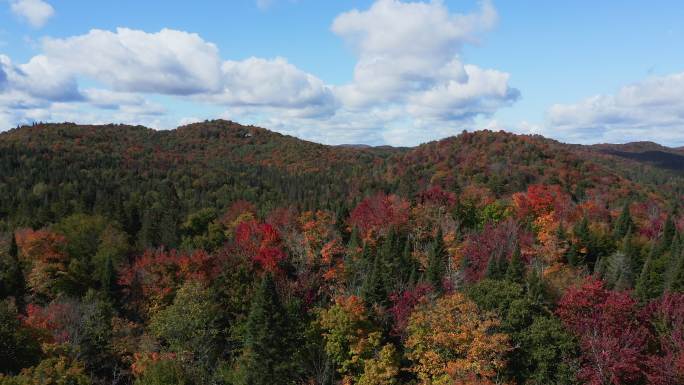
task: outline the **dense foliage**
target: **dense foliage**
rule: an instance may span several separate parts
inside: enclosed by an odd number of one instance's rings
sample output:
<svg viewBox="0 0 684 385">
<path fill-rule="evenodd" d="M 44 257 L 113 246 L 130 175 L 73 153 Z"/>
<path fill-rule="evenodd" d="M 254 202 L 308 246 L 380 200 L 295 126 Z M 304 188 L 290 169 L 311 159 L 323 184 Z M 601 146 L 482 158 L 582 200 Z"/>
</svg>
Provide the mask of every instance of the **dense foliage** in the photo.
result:
<svg viewBox="0 0 684 385">
<path fill-rule="evenodd" d="M 0 135 L 0 384 L 442 384 L 684 384 L 684 220 L 680 179 L 669 171 L 633 161 L 590 148 L 569 146 L 539 137 L 487 132 L 468 133 L 409 149 L 336 147 L 325 146 L 226 121 L 211 121 L 164 132 L 125 126 L 34 125 Z"/>
</svg>

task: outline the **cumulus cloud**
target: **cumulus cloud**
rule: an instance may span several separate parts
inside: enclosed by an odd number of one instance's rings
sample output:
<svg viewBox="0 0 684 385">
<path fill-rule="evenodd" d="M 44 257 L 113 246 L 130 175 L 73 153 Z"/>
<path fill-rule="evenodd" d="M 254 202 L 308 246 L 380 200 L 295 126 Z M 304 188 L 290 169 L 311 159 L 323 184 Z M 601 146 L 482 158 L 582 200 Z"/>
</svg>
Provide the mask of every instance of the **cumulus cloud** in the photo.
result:
<svg viewBox="0 0 684 385">
<path fill-rule="evenodd" d="M 155 93 L 178 95 L 186 95 L 219 90 L 221 82 L 221 63 L 216 46 L 203 40 L 199 35 L 176 30 L 164 29 L 156 33 L 151 33 L 119 27 L 115 32 L 102 30 L 91 30 L 88 34 L 61 39 L 44 39 L 42 46 L 45 59 L 49 64 L 75 75 L 86 76 L 101 82 L 118 91 Z"/>
<path fill-rule="evenodd" d="M 509 86 L 509 75 L 500 71 L 483 69 L 471 64 L 465 64 L 460 56 L 463 46 L 477 42 L 481 34 L 494 26 L 498 15 L 489 1 L 483 1 L 476 12 L 468 14 L 451 13 L 442 2 L 403 2 L 395 0 L 378 0 L 366 11 L 355 10 L 339 15 L 332 24 L 332 31 L 345 40 L 359 58 L 354 70 L 354 82 L 336 88 L 336 94 L 348 109 L 364 110 L 370 107 L 402 108 L 404 113 L 415 119 L 410 126 L 420 126 L 422 121 L 429 120 L 433 123 L 444 124 L 469 122 L 479 115 L 488 115 L 518 99 L 519 91 Z"/>
<path fill-rule="evenodd" d="M 279 57 L 269 59 L 252 57 L 242 60 L 222 60 L 217 47 L 196 34 L 168 29 L 153 33 L 123 28 L 114 31 L 92 30 L 85 34 L 64 38 L 45 38 L 41 44 L 41 53 L 25 64 L 15 65 L 6 56 L 0 58 L 0 108 L 8 108 L 8 100 L 20 100 L 27 106 L 37 106 L 30 115 L 25 108 L 21 119 L 26 120 L 33 116 L 68 117 L 77 108 L 97 110 L 102 116 L 128 118 L 139 112 L 142 122 L 164 114 L 164 108 L 147 100 L 146 94 L 164 95 L 188 102 L 223 107 L 227 117 L 329 143 L 349 142 L 411 144 L 459 132 L 481 117 L 488 117 L 519 98 L 519 92 L 509 85 L 509 74 L 465 63 L 461 56 L 464 45 L 477 43 L 483 33 L 492 28 L 498 17 L 490 1 L 482 1 L 478 9 L 468 14 L 452 13 L 442 1 L 422 2 L 405 2 L 397 0 L 377 0 L 370 8 L 342 13 L 332 23 L 331 30 L 346 42 L 357 57 L 353 79 L 349 84 L 332 86 Z M 97 86 L 81 90 L 78 84 L 84 80 Z M 83 113 L 78 121 L 97 118 Z"/>
<path fill-rule="evenodd" d="M 653 77 L 621 88 L 615 94 L 591 96 L 574 104 L 554 104 L 547 112 L 547 121 L 541 133 L 573 142 L 585 143 L 601 141 L 606 142 L 626 142 L 640 140 L 647 137 L 660 142 L 680 145 L 684 144 L 684 72 L 663 76 Z"/>
<path fill-rule="evenodd" d="M 32 26 L 38 28 L 43 26 L 55 13 L 54 8 L 47 2 L 40 0 L 10 0 L 10 7 L 12 12 L 16 15 L 25 20 Z"/>
<path fill-rule="evenodd" d="M 318 117 L 334 113 L 336 106 L 335 98 L 330 88 L 323 81 L 312 75 L 302 71 L 282 58 L 270 60 L 252 57 L 242 61 L 227 61 L 222 64 L 223 78 L 223 91 L 216 95 L 212 95 L 212 99 L 217 102 L 238 107 L 261 107 L 280 108 L 289 110 L 293 113 L 311 117 Z"/>
<path fill-rule="evenodd" d="M 46 57 L 40 55 L 34 57 L 28 62 L 21 65 L 17 65 L 12 62 L 10 58 L 4 55 L 0 55 L 0 76 L 0 89 L 4 88 L 6 92 L 12 91 L 17 92 L 21 92 L 36 98 L 63 101 L 72 101 L 81 99 L 75 79 L 47 62 Z"/>
</svg>

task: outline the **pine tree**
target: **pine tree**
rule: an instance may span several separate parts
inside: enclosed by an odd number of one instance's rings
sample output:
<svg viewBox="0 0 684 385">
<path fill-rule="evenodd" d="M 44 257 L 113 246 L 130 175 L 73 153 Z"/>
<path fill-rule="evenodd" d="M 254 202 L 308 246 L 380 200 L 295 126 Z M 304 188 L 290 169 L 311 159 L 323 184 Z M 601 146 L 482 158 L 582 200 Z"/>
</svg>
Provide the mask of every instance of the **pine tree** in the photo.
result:
<svg viewBox="0 0 684 385">
<path fill-rule="evenodd" d="M 673 269 L 672 278 L 669 289 L 673 292 L 680 292 L 684 291 L 684 249 L 680 249 L 679 253 L 673 257 L 676 262 Z"/>
<path fill-rule="evenodd" d="M 623 239 L 634 225 L 630 212 L 630 207 L 629 203 L 625 203 L 623 207 L 622 211 L 615 224 L 613 234 L 615 239 L 618 240 Z"/>
<path fill-rule="evenodd" d="M 445 246 L 443 240 L 443 235 L 440 227 L 428 253 L 428 258 L 426 272 L 426 279 L 433 287 L 436 291 L 441 292 L 443 288 L 443 281 L 446 270 L 446 261 L 447 255 Z"/>
<path fill-rule="evenodd" d="M 636 293 L 637 297 L 644 301 L 655 298 L 661 295 L 664 289 L 664 281 L 662 265 L 662 256 L 657 254 L 659 249 L 655 244 L 651 249 L 651 250 L 643 266 L 639 277 L 636 284 Z"/>
<path fill-rule="evenodd" d="M 504 255 L 491 254 L 485 275 L 486 278 L 499 280 L 505 278 L 506 272 L 508 268 L 508 263 Z"/>
<path fill-rule="evenodd" d="M 619 271 L 614 280 L 614 288 L 617 290 L 625 290 L 633 288 L 635 284 L 635 271 L 637 271 L 635 265 L 638 264 L 637 257 L 638 259 L 638 253 L 633 248 L 633 246 L 629 232 L 625 236 L 618 252 L 619 258 L 616 263 L 619 265 Z"/>
<path fill-rule="evenodd" d="M 541 273 L 536 269 L 532 269 L 532 271 L 528 274 L 526 288 L 527 286 L 527 295 L 529 299 L 532 303 L 540 305 L 544 303 L 546 298 L 546 290 Z"/>
<path fill-rule="evenodd" d="M 100 280 L 101 288 L 106 295 L 111 297 L 116 291 L 116 272 L 114 266 L 113 261 L 111 256 L 107 256 Z"/>
<path fill-rule="evenodd" d="M 517 283 L 522 283 L 524 279 L 525 273 L 525 265 L 522 259 L 521 253 L 519 245 L 516 246 L 512 255 L 505 274 L 507 280 Z"/>
<path fill-rule="evenodd" d="M 12 232 L 7 258 L 0 258 L 0 298 L 10 297 L 8 296 L 14 297 L 17 305 L 21 308 L 23 305 L 23 298 L 26 288 L 26 284 L 18 257 L 18 248 L 14 234 Z"/>
<path fill-rule="evenodd" d="M 372 304 L 370 303 L 384 304 L 388 296 L 385 288 L 383 277 L 383 271 L 381 257 L 377 252 L 372 262 L 373 263 L 365 276 L 361 289 L 361 294 L 366 303 Z"/>
<path fill-rule="evenodd" d="M 293 370 L 291 359 L 291 353 L 287 312 L 280 301 L 272 275 L 268 272 L 264 277 L 253 298 L 245 329 L 243 362 L 243 384 L 248 385 L 256 385 L 285 384 L 292 378 Z"/>
</svg>

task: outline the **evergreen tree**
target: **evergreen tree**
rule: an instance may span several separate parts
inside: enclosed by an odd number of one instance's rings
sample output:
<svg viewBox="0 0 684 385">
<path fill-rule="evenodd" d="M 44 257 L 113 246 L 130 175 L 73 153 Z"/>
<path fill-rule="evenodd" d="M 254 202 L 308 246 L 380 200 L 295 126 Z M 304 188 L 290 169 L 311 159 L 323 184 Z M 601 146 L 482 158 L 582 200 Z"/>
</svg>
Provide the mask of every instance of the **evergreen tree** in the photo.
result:
<svg viewBox="0 0 684 385">
<path fill-rule="evenodd" d="M 287 312 L 281 302 L 277 292 L 274 280 L 271 274 L 267 272 L 255 293 L 252 302 L 245 329 L 243 363 L 241 367 L 243 370 L 242 377 L 245 385 L 259 385 L 286 384 L 291 380 L 293 373 L 293 366 L 291 360 L 291 353 Z"/>
<path fill-rule="evenodd" d="M 678 254 L 673 256 L 673 260 L 676 261 L 673 265 L 674 265 L 671 282 L 669 286 L 669 290 L 675 292 L 680 292 L 684 291 L 684 249 L 681 249 Z"/>
<path fill-rule="evenodd" d="M 370 303 L 385 304 L 387 297 L 387 293 L 385 290 L 385 286 L 383 276 L 383 267 L 381 257 L 379 253 L 376 253 L 371 266 L 366 275 L 361 288 L 361 294 L 366 303 L 372 304 Z"/>
<path fill-rule="evenodd" d="M 104 267 L 103 267 L 100 279 L 101 290 L 108 296 L 110 297 L 116 292 L 117 288 L 116 273 L 113 262 L 112 257 L 108 255 L 106 258 Z"/>
<path fill-rule="evenodd" d="M 512 282 L 518 283 L 522 284 L 524 280 L 525 274 L 525 265 L 522 259 L 521 253 L 519 245 L 516 245 L 512 256 L 505 273 L 506 279 Z"/>
<path fill-rule="evenodd" d="M 643 266 L 639 277 L 636 284 L 636 293 L 637 297 L 644 301 L 650 300 L 659 296 L 663 293 L 665 280 L 663 274 L 663 259 L 661 255 L 658 255 L 659 247 L 654 244 Z"/>
<path fill-rule="evenodd" d="M 446 271 L 446 262 L 447 254 L 443 239 L 443 233 L 440 227 L 428 253 L 428 258 L 426 272 L 426 279 L 433 287 L 436 291 L 441 292 L 443 288 L 443 281 Z"/>
<path fill-rule="evenodd" d="M 506 272 L 508 268 L 508 263 L 506 259 L 503 255 L 492 254 L 488 262 L 487 269 L 485 273 L 485 277 L 489 279 L 495 279 L 497 280 L 505 278 Z"/>
<path fill-rule="evenodd" d="M 613 234 L 615 239 L 618 240 L 623 239 L 634 225 L 630 212 L 630 204 L 626 202 L 623 207 L 622 211 L 615 224 Z"/>
<path fill-rule="evenodd" d="M 0 254 L 0 299 L 11 296 L 15 298 L 15 301 L 20 308 L 23 306 L 23 297 L 25 293 L 26 284 L 18 257 L 18 249 L 14 233 L 12 233 L 9 250 L 6 257 L 3 258 Z"/>
</svg>

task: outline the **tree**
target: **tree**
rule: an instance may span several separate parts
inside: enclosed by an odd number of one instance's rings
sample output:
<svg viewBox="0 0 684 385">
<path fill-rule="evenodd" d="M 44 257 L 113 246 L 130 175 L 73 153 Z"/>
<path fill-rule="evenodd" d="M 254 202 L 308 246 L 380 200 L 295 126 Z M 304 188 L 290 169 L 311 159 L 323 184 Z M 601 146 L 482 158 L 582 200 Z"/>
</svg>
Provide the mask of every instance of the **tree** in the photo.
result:
<svg viewBox="0 0 684 385">
<path fill-rule="evenodd" d="M 0 374 L 16 374 L 23 368 L 29 367 L 37 362 L 41 358 L 40 341 L 33 334 L 30 328 L 25 327 L 20 324 L 16 307 L 10 300 L 0 300 Z"/>
<path fill-rule="evenodd" d="M 245 328 L 244 345 L 244 352 L 240 364 L 240 368 L 244 384 L 251 385 L 263 385 L 281 383 L 288 383 L 292 377 L 294 371 L 293 367 L 287 313 L 280 300 L 273 277 L 270 273 L 266 273 L 253 297 L 251 307 Z"/>
<path fill-rule="evenodd" d="M 163 359 L 152 363 L 146 367 L 139 377 L 135 380 L 135 385 L 188 385 L 192 384 L 191 380 L 187 376 L 180 362 L 168 359 Z"/>
<path fill-rule="evenodd" d="M 315 322 L 317 326 L 321 329 L 327 354 L 337 366 L 337 370 L 343 377 L 344 382 L 349 383 L 359 381 L 365 372 L 365 382 L 370 381 L 372 377 L 380 375 L 380 370 L 387 374 L 393 372 L 394 363 L 394 354 L 383 347 L 381 343 L 381 333 L 367 313 L 365 304 L 361 298 L 354 296 L 342 296 L 335 299 L 335 304 L 326 309 L 321 309 Z"/>
<path fill-rule="evenodd" d="M 432 305 L 426 304 L 412 314 L 409 323 L 408 330 L 409 336 L 405 344 L 407 357 L 414 362 L 410 370 L 415 373 L 423 384 L 448 383 L 473 383 L 484 380 L 494 381 L 506 366 L 505 355 L 510 348 L 508 336 L 495 331 L 501 323 L 494 315 L 482 313 L 473 302 L 457 292 L 440 298 Z"/>
<path fill-rule="evenodd" d="M 12 232 L 7 256 L 0 254 L 0 299 L 8 297 L 14 297 L 16 303 L 21 307 L 23 301 L 23 297 L 25 293 L 26 285 L 24 277 L 18 257 L 18 248 L 14 232 Z"/>
<path fill-rule="evenodd" d="M 647 355 L 649 333 L 640 314 L 637 301 L 630 296 L 629 292 L 616 292 L 607 290 L 602 281 L 590 278 L 578 287 L 568 289 L 558 305 L 557 313 L 566 328 L 579 339 L 582 356 L 579 379 L 589 384 L 641 384 L 645 377 L 645 366 Z"/>
<path fill-rule="evenodd" d="M 663 256 L 658 254 L 660 248 L 655 245 L 653 245 L 649 254 L 643 266 L 635 287 L 637 297 L 645 301 L 660 296 L 663 292 L 665 284 L 665 279 L 664 275 L 666 266 Z"/>
<path fill-rule="evenodd" d="M 150 329 L 154 335 L 161 339 L 168 350 L 182 357 L 189 357 L 193 365 L 197 365 L 200 373 L 204 373 L 214 366 L 219 354 L 219 342 L 220 332 L 218 321 L 220 312 L 210 292 L 201 283 L 194 281 L 187 281 L 177 292 L 172 304 L 155 314 L 150 321 Z"/>
<path fill-rule="evenodd" d="M 425 273 L 427 282 L 430 283 L 437 292 L 441 292 L 444 287 L 444 278 L 446 271 L 446 260 L 448 257 L 444 243 L 442 230 L 440 226 L 428 252 L 428 257 L 426 271 Z"/>
<path fill-rule="evenodd" d="M 630 213 L 630 203 L 626 202 L 614 226 L 613 235 L 616 240 L 620 240 L 624 238 L 635 226 Z"/>
<path fill-rule="evenodd" d="M 61 356 L 47 358 L 39 363 L 35 366 L 25 369 L 19 375 L 12 377 L 4 377 L 0 374 L 0 384 L 5 385 L 31 385 L 35 384 L 48 385 L 91 385 L 92 381 L 86 373 L 83 363 L 65 356 Z"/>
<path fill-rule="evenodd" d="M 529 367 L 527 376 L 530 384 L 541 385 L 551 384 L 564 385 L 578 384 L 577 377 L 579 366 L 578 358 L 579 354 L 576 340 L 563 327 L 560 321 L 553 317 L 542 316 L 535 318 L 532 324 L 523 333 L 523 348 L 526 352 Z"/>
<path fill-rule="evenodd" d="M 516 246 L 510 261 L 507 267 L 505 274 L 505 278 L 510 281 L 521 284 L 523 283 L 525 275 L 525 264 L 522 258 L 520 248 L 519 246 Z"/>
</svg>

